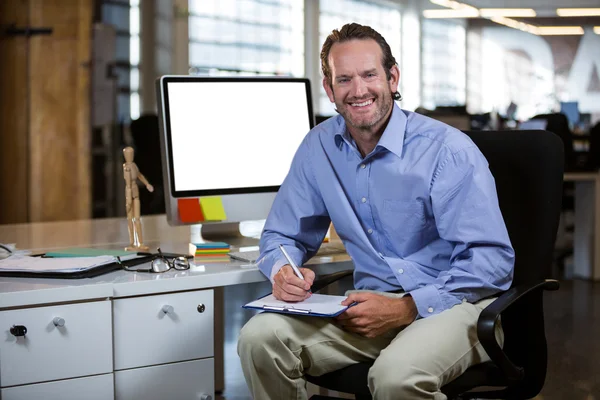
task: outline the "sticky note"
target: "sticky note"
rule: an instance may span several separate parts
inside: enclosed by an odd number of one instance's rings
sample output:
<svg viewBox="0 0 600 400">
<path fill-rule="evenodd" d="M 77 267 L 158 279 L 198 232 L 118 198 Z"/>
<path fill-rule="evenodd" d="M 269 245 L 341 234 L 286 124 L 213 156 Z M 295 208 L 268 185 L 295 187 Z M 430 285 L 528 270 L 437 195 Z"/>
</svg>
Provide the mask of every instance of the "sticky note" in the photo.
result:
<svg viewBox="0 0 600 400">
<path fill-rule="evenodd" d="M 226 220 L 226 214 L 223 206 L 221 197 L 213 197 L 200 197 L 200 203 L 205 220 L 210 221 L 219 221 Z"/>
<path fill-rule="evenodd" d="M 201 222 L 205 220 L 200 204 L 197 198 L 190 198 L 186 199 L 178 199 L 178 211 L 179 217 L 182 222 L 187 223 Z"/>
</svg>

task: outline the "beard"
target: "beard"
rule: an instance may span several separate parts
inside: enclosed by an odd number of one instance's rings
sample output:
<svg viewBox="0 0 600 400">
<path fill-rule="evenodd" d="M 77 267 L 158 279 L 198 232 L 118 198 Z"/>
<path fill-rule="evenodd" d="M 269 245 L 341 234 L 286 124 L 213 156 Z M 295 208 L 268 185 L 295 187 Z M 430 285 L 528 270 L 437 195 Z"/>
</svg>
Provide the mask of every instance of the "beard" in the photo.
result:
<svg viewBox="0 0 600 400">
<path fill-rule="evenodd" d="M 393 104 L 393 99 L 391 93 L 387 92 L 383 92 L 382 96 L 375 96 L 374 99 L 372 94 L 365 98 L 361 99 L 357 98 L 353 98 L 349 101 L 346 101 L 336 98 L 334 92 L 334 98 L 337 112 L 343 116 L 346 123 L 355 128 L 361 130 L 368 130 L 382 121 L 387 115 Z M 374 109 L 367 114 L 363 115 L 357 115 L 353 112 L 353 108 L 349 103 L 358 103 L 373 98 L 373 102 Z"/>
</svg>

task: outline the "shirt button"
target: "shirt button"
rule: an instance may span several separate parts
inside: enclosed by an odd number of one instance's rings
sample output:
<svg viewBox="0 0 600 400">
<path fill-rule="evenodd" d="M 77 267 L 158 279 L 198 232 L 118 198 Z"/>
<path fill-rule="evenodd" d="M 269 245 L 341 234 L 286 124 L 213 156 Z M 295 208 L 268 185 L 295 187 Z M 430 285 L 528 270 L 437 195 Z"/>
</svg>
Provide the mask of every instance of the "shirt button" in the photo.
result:
<svg viewBox="0 0 600 400">
<path fill-rule="evenodd" d="M 403 275 L 404 271 L 403 269 L 399 269 L 398 271 L 401 275 L 402 273 Z"/>
<path fill-rule="evenodd" d="M 373 232 L 373 229 L 368 229 L 367 233 L 368 232 L 370 234 L 374 233 Z"/>
<path fill-rule="evenodd" d="M 362 203 L 366 203 L 367 201 L 366 197 L 364 197 L 361 199 Z"/>
<path fill-rule="evenodd" d="M 434 309 L 431 307 L 429 307 L 428 310 L 429 313 L 433 313 Z"/>
<path fill-rule="evenodd" d="M 366 165 L 365 164 L 361 164 L 360 167 L 360 168 L 365 169 L 366 167 Z"/>
</svg>

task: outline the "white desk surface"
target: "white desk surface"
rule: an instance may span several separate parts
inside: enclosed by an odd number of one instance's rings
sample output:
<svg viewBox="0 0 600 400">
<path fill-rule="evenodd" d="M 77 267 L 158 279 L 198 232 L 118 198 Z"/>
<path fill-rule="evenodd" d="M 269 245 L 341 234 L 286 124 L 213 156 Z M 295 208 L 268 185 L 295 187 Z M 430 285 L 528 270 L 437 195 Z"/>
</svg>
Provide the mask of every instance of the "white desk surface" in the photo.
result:
<svg viewBox="0 0 600 400">
<path fill-rule="evenodd" d="M 126 271 L 116 271 L 93 278 L 73 279 L 22 278 L 0 278 L 0 309 L 29 306 L 33 305 L 108 298 L 114 298 L 174 292 L 265 281 L 265 276 L 256 268 L 241 268 L 242 262 L 237 262 L 193 265 L 189 271 L 176 271 L 172 270 L 162 274 L 138 273 Z M 91 220 L 5 225 L 0 225 L 0 243 L 16 243 L 18 249 L 29 249 L 35 252 L 40 252 L 68 247 L 123 248 L 128 242 L 127 224 L 125 218 L 111 218 Z M 144 243 L 152 248 L 160 246 L 163 251 L 187 253 L 191 228 L 186 226 L 180 227 L 169 226 L 164 215 L 143 217 Z M 331 256 L 314 258 L 308 263 L 326 272 L 352 268 L 350 258 L 344 254 Z M 236 238 L 230 242 L 237 242 L 241 245 L 256 244 L 256 239 Z"/>
<path fill-rule="evenodd" d="M 567 181 L 593 181 L 599 178 L 600 177 L 600 173 L 596 172 L 568 172 L 564 174 L 564 180 Z"/>
</svg>

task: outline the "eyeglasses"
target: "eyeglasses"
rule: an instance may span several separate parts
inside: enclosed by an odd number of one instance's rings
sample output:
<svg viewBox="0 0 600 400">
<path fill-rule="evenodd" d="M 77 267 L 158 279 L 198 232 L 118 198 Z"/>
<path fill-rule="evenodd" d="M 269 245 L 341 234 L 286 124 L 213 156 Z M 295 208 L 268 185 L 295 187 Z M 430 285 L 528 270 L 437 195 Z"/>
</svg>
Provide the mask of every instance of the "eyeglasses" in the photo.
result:
<svg viewBox="0 0 600 400">
<path fill-rule="evenodd" d="M 122 265 L 125 270 L 135 272 L 163 273 L 169 271 L 170 269 L 181 270 L 187 270 L 191 268 L 188 260 L 186 257 L 180 256 L 169 259 L 163 255 L 160 248 L 157 248 L 158 254 L 153 256 L 150 260 L 146 259 L 141 262 L 146 263 L 150 261 L 150 268 L 146 268 L 140 269 L 131 267 L 138 264 L 131 265 L 131 264 L 126 265 L 117 257 L 118 262 Z"/>
</svg>

